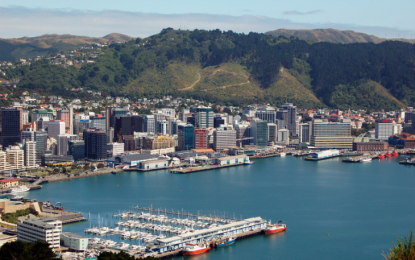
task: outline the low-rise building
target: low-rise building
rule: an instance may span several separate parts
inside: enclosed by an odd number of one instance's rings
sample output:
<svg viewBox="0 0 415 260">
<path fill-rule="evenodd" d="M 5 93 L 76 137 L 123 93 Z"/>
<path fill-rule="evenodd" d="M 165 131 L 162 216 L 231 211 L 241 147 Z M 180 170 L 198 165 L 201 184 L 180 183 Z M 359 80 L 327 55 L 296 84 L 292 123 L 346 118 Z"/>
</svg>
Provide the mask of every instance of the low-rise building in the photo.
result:
<svg viewBox="0 0 415 260">
<path fill-rule="evenodd" d="M 89 238 L 75 233 L 67 232 L 63 232 L 60 236 L 61 243 L 64 247 L 68 247 L 72 250 L 80 251 L 84 251 L 88 249 L 88 244 Z"/>
<path fill-rule="evenodd" d="M 388 142 L 354 142 L 353 145 L 353 150 L 356 151 L 386 151 L 389 149 L 389 145 Z"/>
<path fill-rule="evenodd" d="M 236 156 L 221 157 L 212 159 L 212 163 L 215 165 L 231 165 L 238 164 L 246 162 L 249 162 L 249 156 L 247 155 L 234 155 Z"/>
<path fill-rule="evenodd" d="M 60 248 L 60 236 L 62 232 L 62 222 L 54 218 L 31 218 L 24 220 L 19 220 L 17 224 L 17 233 L 18 241 L 29 242 L 35 242 L 39 240 L 49 243 L 51 248 Z"/>
<path fill-rule="evenodd" d="M 19 180 L 17 179 L 2 179 L 4 180 L 0 180 L 0 188 L 2 189 L 6 189 L 16 187 L 19 185 Z"/>
<path fill-rule="evenodd" d="M 153 160 L 145 161 L 140 164 L 139 169 L 147 170 L 151 170 L 154 169 L 167 167 L 168 165 L 169 164 L 167 159 L 161 159 L 157 160 Z"/>
</svg>

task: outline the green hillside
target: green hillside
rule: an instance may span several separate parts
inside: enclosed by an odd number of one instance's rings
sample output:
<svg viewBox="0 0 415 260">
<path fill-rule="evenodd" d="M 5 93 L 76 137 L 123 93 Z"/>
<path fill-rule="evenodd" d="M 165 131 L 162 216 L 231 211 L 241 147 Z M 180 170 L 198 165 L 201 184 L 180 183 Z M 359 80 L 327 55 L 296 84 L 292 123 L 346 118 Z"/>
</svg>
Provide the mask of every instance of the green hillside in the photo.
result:
<svg viewBox="0 0 415 260">
<path fill-rule="evenodd" d="M 388 41 L 379 44 L 367 43 L 343 44 L 321 43 L 311 43 L 295 38 L 275 37 L 263 34 L 251 33 L 247 35 L 229 32 L 196 30 L 188 31 L 165 29 L 160 33 L 145 39 L 139 39 L 122 44 L 114 44 L 103 50 L 94 63 L 84 65 L 80 68 L 71 67 L 67 69 L 50 65 L 45 61 L 33 62 L 31 66 L 7 70 L 7 76 L 21 78 L 19 89 L 35 89 L 40 92 L 49 93 L 64 93 L 66 88 L 71 86 L 107 92 L 113 96 L 127 96 L 134 99 L 140 97 L 160 97 L 166 94 L 188 98 L 192 97 L 212 102 L 221 102 L 227 104 L 242 105 L 252 103 L 268 103 L 272 105 L 279 105 L 285 102 L 293 102 L 304 108 L 325 106 L 330 107 L 384 109 L 396 109 L 415 103 L 415 47 L 409 43 Z"/>
</svg>

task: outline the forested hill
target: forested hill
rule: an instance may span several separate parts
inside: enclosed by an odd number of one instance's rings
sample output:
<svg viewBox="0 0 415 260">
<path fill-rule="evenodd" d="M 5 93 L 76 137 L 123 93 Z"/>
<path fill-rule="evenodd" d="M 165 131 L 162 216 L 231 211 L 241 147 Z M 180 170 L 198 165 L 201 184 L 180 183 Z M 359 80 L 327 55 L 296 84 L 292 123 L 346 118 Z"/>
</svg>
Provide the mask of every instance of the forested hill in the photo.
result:
<svg viewBox="0 0 415 260">
<path fill-rule="evenodd" d="M 124 44 L 112 45 L 98 56 L 97 62 L 84 65 L 79 69 L 73 66 L 66 69 L 58 66 L 49 65 L 47 61 L 33 62 L 31 66 L 23 66 L 6 72 L 7 78 L 21 78 L 18 88 L 30 89 L 46 93 L 64 94 L 67 87 L 80 87 L 107 92 L 114 96 L 123 95 L 135 98 L 144 96 L 154 97 L 168 94 L 185 97 L 193 97 L 213 102 L 238 105 L 256 102 L 262 102 L 277 105 L 289 101 L 304 107 L 321 107 L 325 106 L 344 108 L 394 109 L 414 104 L 415 98 L 415 48 L 412 44 L 400 42 L 342 44 L 322 43 L 311 43 L 295 38 L 275 37 L 258 33 L 240 34 L 229 32 L 196 30 L 192 31 L 176 31 L 172 29 L 164 29 L 161 33 L 142 40 L 138 39 Z"/>
</svg>

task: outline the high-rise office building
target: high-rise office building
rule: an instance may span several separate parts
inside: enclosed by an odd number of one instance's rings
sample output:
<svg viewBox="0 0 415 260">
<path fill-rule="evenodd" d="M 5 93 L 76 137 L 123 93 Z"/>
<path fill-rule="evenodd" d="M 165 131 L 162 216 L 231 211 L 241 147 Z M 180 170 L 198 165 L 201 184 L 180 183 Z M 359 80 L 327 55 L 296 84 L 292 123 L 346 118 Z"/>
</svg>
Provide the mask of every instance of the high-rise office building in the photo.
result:
<svg viewBox="0 0 415 260">
<path fill-rule="evenodd" d="M 64 121 L 65 125 L 65 133 L 70 133 L 71 118 L 71 114 L 69 110 L 58 110 L 57 113 L 57 120 L 61 120 Z"/>
<path fill-rule="evenodd" d="M 239 145 L 249 145 L 250 141 L 249 136 L 250 138 L 250 129 L 249 125 L 243 124 L 236 124 L 235 127 L 237 141 L 239 142 Z M 246 139 L 244 141 L 244 138 L 248 138 Z"/>
<path fill-rule="evenodd" d="M 36 120 L 37 130 L 39 131 L 43 130 L 47 131 L 50 120 L 48 117 L 40 117 L 42 118 L 38 118 L 37 122 Z"/>
<path fill-rule="evenodd" d="M 198 107 L 196 110 L 195 122 L 195 126 L 201 128 L 209 128 L 214 127 L 214 119 L 215 115 L 211 108 L 209 107 Z"/>
<path fill-rule="evenodd" d="M 267 146 L 268 136 L 268 125 L 267 121 L 261 120 L 257 118 L 254 118 L 251 122 L 251 131 L 250 133 L 253 138 L 250 143 L 252 143 L 258 146 L 263 146 L 263 147 Z"/>
<path fill-rule="evenodd" d="M 69 142 L 69 149 L 70 155 L 72 155 L 75 162 L 79 161 L 83 161 L 85 158 L 85 141 L 83 140 L 74 140 Z"/>
<path fill-rule="evenodd" d="M 255 117 L 259 118 L 259 119 L 267 121 L 269 123 L 275 123 L 276 121 L 276 110 L 272 107 L 269 106 L 259 107 L 255 114 Z"/>
<path fill-rule="evenodd" d="M 348 149 L 352 149 L 352 145 L 353 139 L 351 135 L 351 123 L 350 119 L 344 119 L 340 122 L 333 123 L 324 121 L 320 119 L 315 119 L 312 126 L 312 131 L 310 145 L 319 148 L 333 148 Z"/>
<path fill-rule="evenodd" d="M 107 143 L 112 143 L 114 139 L 114 128 L 110 127 L 111 128 L 108 128 L 106 132 L 107 134 Z"/>
<path fill-rule="evenodd" d="M 110 122 L 110 127 L 114 127 L 115 125 L 115 118 L 118 117 L 127 115 L 127 110 L 125 109 L 115 108 L 114 107 L 111 111 L 112 114 Z"/>
<path fill-rule="evenodd" d="M 36 164 L 41 165 L 42 161 L 42 155 L 43 157 L 46 153 L 47 149 L 47 143 L 48 135 L 46 131 L 36 131 L 35 133 L 36 151 Z"/>
<path fill-rule="evenodd" d="M 299 124 L 299 143 L 310 143 L 312 130 L 312 122 L 310 121 L 309 123 Z"/>
<path fill-rule="evenodd" d="M 105 131 L 107 130 L 106 121 L 107 123 L 106 117 L 105 117 L 101 115 L 98 115 L 90 117 L 89 126 L 91 128 L 95 128 L 100 130 Z"/>
<path fill-rule="evenodd" d="M 286 121 L 285 121 L 287 125 L 287 129 L 289 130 L 291 136 L 296 136 L 297 134 L 297 123 L 296 125 L 297 119 L 297 108 L 295 105 L 294 107 L 292 103 L 287 103 L 280 107 L 283 109 L 287 111 L 287 117 Z"/>
<path fill-rule="evenodd" d="M 133 129 L 134 132 L 144 132 L 144 116 L 140 115 L 134 115 L 132 119 Z"/>
<path fill-rule="evenodd" d="M 3 148 L 4 148 L 10 145 L 14 145 L 16 143 L 21 143 L 21 131 L 23 126 L 22 121 L 22 115 L 23 111 L 22 111 L 21 107 L 14 107 L 10 108 L 1 108 L 2 128 L 2 133 L 1 141 Z"/>
<path fill-rule="evenodd" d="M 288 114 L 287 110 L 278 110 L 280 111 L 276 111 L 276 122 L 278 126 L 278 129 L 286 129 L 287 127 Z"/>
<path fill-rule="evenodd" d="M 243 107 L 242 113 L 243 117 L 255 117 L 255 114 L 257 110 L 255 106 L 252 106 L 251 105 Z"/>
<path fill-rule="evenodd" d="M 268 138 L 267 140 L 268 142 L 272 142 L 276 143 L 277 141 L 277 136 L 278 126 L 276 124 L 272 123 L 269 123 L 267 124 L 268 128 Z"/>
<path fill-rule="evenodd" d="M 114 133 L 115 137 L 114 135 L 115 140 L 113 140 L 118 142 L 122 140 L 122 136 L 127 135 L 133 135 L 133 124 L 132 126 L 133 121 L 133 117 L 131 116 L 120 116 L 115 118 Z"/>
<path fill-rule="evenodd" d="M 208 130 L 203 128 L 195 128 L 194 131 L 194 140 L 195 138 L 194 144 L 194 148 L 197 149 L 204 149 L 208 148 Z"/>
<path fill-rule="evenodd" d="M 74 119 L 73 134 L 77 134 L 78 136 L 81 132 L 82 134 L 85 128 L 86 129 L 90 128 L 90 120 L 89 116 L 82 114 L 80 115 L 75 115 Z"/>
<path fill-rule="evenodd" d="M 22 116 L 22 123 L 23 125 L 28 123 L 29 121 L 29 111 L 25 110 L 24 109 Z"/>
<path fill-rule="evenodd" d="M 67 155 L 69 150 L 69 142 L 71 141 L 78 140 L 78 136 L 76 135 L 65 134 L 63 135 L 58 135 L 57 140 L 57 155 L 62 156 Z"/>
<path fill-rule="evenodd" d="M 194 149 L 194 126 L 189 124 L 185 125 L 179 125 L 178 128 L 178 149 L 181 150 L 189 150 Z"/>
<path fill-rule="evenodd" d="M 280 129 L 278 130 L 277 139 L 278 143 L 282 143 L 286 145 L 290 144 L 289 143 L 289 130 L 287 129 Z"/>
<path fill-rule="evenodd" d="M 24 163 L 27 168 L 31 168 L 36 166 L 36 142 L 34 141 L 28 141 L 26 138 L 25 144 L 24 159 Z"/>
<path fill-rule="evenodd" d="M 234 130 L 222 130 L 218 131 L 214 131 L 213 134 L 214 141 L 213 142 L 213 149 L 218 152 L 218 151 L 222 151 L 231 147 L 235 147 L 236 145 L 236 131 Z"/>
<path fill-rule="evenodd" d="M 219 125 L 225 125 L 225 120 L 221 117 L 215 117 L 214 120 L 214 128 L 217 128 L 221 126 Z"/>
<path fill-rule="evenodd" d="M 89 159 L 96 160 L 103 160 L 107 158 L 107 153 L 106 149 L 107 143 L 107 137 L 106 132 L 101 130 L 95 129 L 86 129 L 83 133 L 83 139 L 85 142 L 85 157 Z"/>
<path fill-rule="evenodd" d="M 48 135 L 53 138 L 57 139 L 57 136 L 65 134 L 65 124 L 64 120 L 53 120 L 49 122 L 48 127 Z"/>
<path fill-rule="evenodd" d="M 156 133 L 155 122 L 155 120 L 154 115 L 146 115 L 144 119 L 144 131 L 148 133 Z"/>
<path fill-rule="evenodd" d="M 27 131 L 22 131 L 22 140 L 31 141 L 35 141 L 35 131 L 32 130 L 34 129 L 29 128 L 27 129 L 25 130 Z"/>
<path fill-rule="evenodd" d="M 157 121 L 157 133 L 163 135 L 167 135 L 168 122 L 165 120 L 161 120 L 163 121 Z"/>
<path fill-rule="evenodd" d="M 401 125 L 395 124 L 394 125 L 393 120 L 377 120 L 376 124 L 375 125 L 375 138 L 377 139 L 384 140 L 388 140 L 388 139 L 391 135 L 400 134 L 401 130 Z"/>
</svg>

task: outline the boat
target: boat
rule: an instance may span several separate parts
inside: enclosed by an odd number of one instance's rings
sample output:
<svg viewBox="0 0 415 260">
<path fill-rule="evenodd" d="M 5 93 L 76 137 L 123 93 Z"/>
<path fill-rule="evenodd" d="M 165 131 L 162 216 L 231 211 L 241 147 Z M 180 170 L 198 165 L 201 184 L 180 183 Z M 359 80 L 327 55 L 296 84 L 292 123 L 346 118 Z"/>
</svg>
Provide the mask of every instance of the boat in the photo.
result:
<svg viewBox="0 0 415 260">
<path fill-rule="evenodd" d="M 372 161 L 372 158 L 368 157 L 362 157 L 364 158 L 360 158 L 359 161 L 359 162 L 364 163 L 364 162 L 368 162 Z"/>
<path fill-rule="evenodd" d="M 391 157 L 392 156 L 388 151 L 385 155 L 385 157 Z"/>
<path fill-rule="evenodd" d="M 243 165 L 252 165 L 256 162 L 252 161 L 248 161 L 243 163 L 245 164 Z"/>
<path fill-rule="evenodd" d="M 190 255 L 194 255 L 204 253 L 210 250 L 211 249 L 210 246 L 206 245 L 199 246 L 195 244 L 186 243 L 186 246 L 184 250 L 182 252 L 184 257 L 185 256 Z"/>
<path fill-rule="evenodd" d="M 396 156 L 400 154 L 398 153 L 394 150 L 391 155 L 394 156 Z"/>
<path fill-rule="evenodd" d="M 280 157 L 285 157 L 286 155 L 286 153 L 282 152 L 281 154 L 280 152 Z"/>
<path fill-rule="evenodd" d="M 265 229 L 264 228 L 264 233 L 267 234 L 271 234 L 281 232 L 286 230 L 286 225 L 281 223 L 283 222 L 281 221 L 279 221 L 278 224 L 271 224 L 271 220 L 267 225 Z"/>
<path fill-rule="evenodd" d="M 26 192 L 30 190 L 26 185 L 23 185 L 15 188 L 11 188 L 10 192 L 13 193 L 19 193 Z"/>
<path fill-rule="evenodd" d="M 115 171 L 111 171 L 111 174 L 117 174 L 117 172 Z"/>
<path fill-rule="evenodd" d="M 222 243 L 216 245 L 216 247 L 222 247 L 230 245 L 234 243 L 236 239 L 235 237 L 230 237 L 226 238 Z"/>
<path fill-rule="evenodd" d="M 380 155 L 379 153 L 378 158 L 381 159 L 385 158 L 385 156 L 381 154 Z"/>
<path fill-rule="evenodd" d="M 356 161 L 352 158 L 350 157 L 348 157 L 342 160 L 344 162 L 349 162 L 354 163 L 359 161 Z"/>
</svg>

